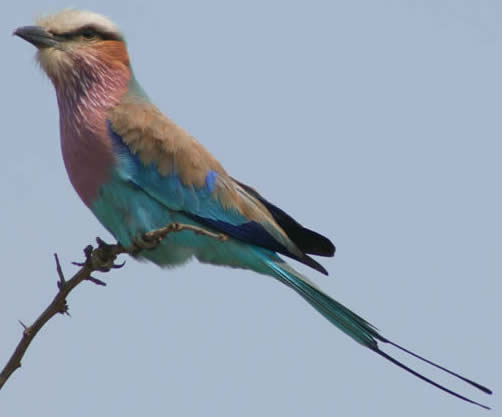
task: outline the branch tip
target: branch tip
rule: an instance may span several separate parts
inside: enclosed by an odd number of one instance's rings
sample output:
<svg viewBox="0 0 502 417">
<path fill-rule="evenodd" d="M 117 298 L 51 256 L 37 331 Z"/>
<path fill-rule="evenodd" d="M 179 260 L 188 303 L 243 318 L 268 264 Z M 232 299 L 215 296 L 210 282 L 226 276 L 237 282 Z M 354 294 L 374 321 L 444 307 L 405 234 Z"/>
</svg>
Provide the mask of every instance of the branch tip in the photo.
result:
<svg viewBox="0 0 502 417">
<path fill-rule="evenodd" d="M 119 243 L 108 244 L 98 237 L 96 241 L 99 247 L 95 248 L 90 244 L 84 248 L 85 262 L 71 262 L 80 268 L 69 280 L 65 279 L 57 253 L 54 253 L 58 278 L 58 292 L 48 306 L 30 326 L 26 326 L 22 321 L 18 320 L 23 328 L 23 335 L 10 358 L 0 373 L 0 390 L 15 370 L 21 367 L 21 362 L 30 344 L 40 329 L 53 317 L 58 313 L 67 315 L 71 317 L 66 299 L 70 292 L 85 279 L 99 286 L 106 286 L 105 282 L 91 276 L 94 271 L 108 272 L 112 269 L 121 269 L 126 262 L 115 264 L 116 256 L 125 253 L 133 256 L 142 251 L 155 249 L 169 233 L 187 230 L 220 240 L 227 240 L 228 236 L 217 233 L 192 225 L 172 223 L 164 227 L 145 233 L 137 239 L 133 239 L 132 247 L 126 248 Z M 141 243 L 145 243 L 142 247 Z"/>
</svg>

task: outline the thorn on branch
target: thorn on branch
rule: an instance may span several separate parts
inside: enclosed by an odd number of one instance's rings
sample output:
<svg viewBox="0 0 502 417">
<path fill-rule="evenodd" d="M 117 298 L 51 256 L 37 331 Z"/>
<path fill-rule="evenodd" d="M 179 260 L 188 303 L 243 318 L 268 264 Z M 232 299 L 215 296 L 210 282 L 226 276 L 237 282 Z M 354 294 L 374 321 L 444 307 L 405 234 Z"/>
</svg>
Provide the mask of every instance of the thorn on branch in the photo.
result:
<svg viewBox="0 0 502 417">
<path fill-rule="evenodd" d="M 61 307 L 58 312 L 59 313 L 63 315 L 67 315 L 67 316 L 71 317 L 71 315 L 69 312 L 69 307 L 67 301 L 65 300 L 67 299 L 63 300 L 63 303 Z"/>
<path fill-rule="evenodd" d="M 94 249 L 92 245 L 88 245 L 84 248 L 83 253 L 84 251 L 85 261 L 83 262 L 72 262 L 72 264 L 76 266 L 83 267 L 90 263 L 91 262 L 90 259 Z"/>
<path fill-rule="evenodd" d="M 59 277 L 59 281 L 57 283 L 58 288 L 61 289 L 64 285 L 66 282 L 62 269 L 57 253 L 54 253 L 54 256 L 56 264 L 56 269 Z"/>
<path fill-rule="evenodd" d="M 124 267 L 126 263 L 125 259 L 122 263 L 118 264 L 114 264 L 110 267 L 113 269 L 120 269 Z"/>
<path fill-rule="evenodd" d="M 103 281 L 98 279 L 91 276 L 90 276 L 86 278 L 87 280 L 92 282 L 97 285 L 102 286 L 106 286 L 107 284 Z"/>
<path fill-rule="evenodd" d="M 103 239 L 102 240 L 99 236 L 95 239 L 97 243 L 99 248 L 111 248 L 112 246 L 111 244 L 107 244 Z"/>
<path fill-rule="evenodd" d="M 221 240 L 229 239 L 226 235 L 214 232 L 192 225 L 173 223 L 163 227 L 144 234 L 137 240 L 133 240 L 132 247 L 126 248 L 119 243 L 110 245 L 99 238 L 95 239 L 99 247 L 95 248 L 89 244 L 84 250 L 85 262 L 72 262 L 72 264 L 81 267 L 70 279 L 66 280 L 57 254 L 54 254 L 57 272 L 59 279 L 57 283 L 59 291 L 48 306 L 30 326 L 26 326 L 23 322 L 19 321 L 24 330 L 23 335 L 7 363 L 0 372 L 0 390 L 13 372 L 21 366 L 21 361 L 32 340 L 48 321 L 58 313 L 70 316 L 69 309 L 66 298 L 71 291 L 84 280 L 88 280 L 97 285 L 106 286 L 105 282 L 91 276 L 92 272 L 99 271 L 106 272 L 112 269 L 118 269 L 123 267 L 125 262 L 116 265 L 115 260 L 119 254 L 129 254 L 133 256 L 142 251 L 156 248 L 169 233 L 187 231 Z"/>
<path fill-rule="evenodd" d="M 29 327 L 24 324 L 21 320 L 18 320 L 18 321 L 23 328 L 24 329 L 24 333 L 29 333 Z"/>
<path fill-rule="evenodd" d="M 92 245 L 87 245 L 84 249 L 84 254 L 86 258 L 86 260 L 89 259 L 92 253 L 93 249 L 94 249 Z"/>
</svg>

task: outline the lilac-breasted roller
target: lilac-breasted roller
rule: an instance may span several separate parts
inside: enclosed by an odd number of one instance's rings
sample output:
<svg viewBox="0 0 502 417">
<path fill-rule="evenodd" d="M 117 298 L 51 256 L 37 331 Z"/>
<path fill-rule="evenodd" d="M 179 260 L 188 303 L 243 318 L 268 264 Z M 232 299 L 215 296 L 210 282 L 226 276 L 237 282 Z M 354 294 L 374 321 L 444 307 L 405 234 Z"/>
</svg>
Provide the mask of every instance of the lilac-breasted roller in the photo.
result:
<svg viewBox="0 0 502 417">
<path fill-rule="evenodd" d="M 194 257 L 201 262 L 247 269 L 273 277 L 293 289 L 334 325 L 358 342 L 394 364 L 432 385 L 458 398 L 483 407 L 487 407 L 455 392 L 418 373 L 382 350 L 380 344 L 391 345 L 461 379 L 486 393 L 491 391 L 477 383 L 421 357 L 384 337 L 367 321 L 327 295 L 278 256 L 283 255 L 305 264 L 326 275 L 326 270 L 309 255 L 334 256 L 335 248 L 329 239 L 303 226 L 252 188 L 231 177 L 217 160 L 194 138 L 185 132 L 155 107 L 134 76 L 123 35 L 111 21 L 95 13 L 73 10 L 66 10 L 37 20 L 37 26 L 18 27 L 15 34 L 38 47 L 38 60 L 55 87 L 59 109 L 61 145 L 65 166 L 72 184 L 84 203 L 123 246 L 128 247 L 146 232 L 174 223 L 193 225 L 228 236 L 225 241 L 187 231 L 169 234 L 156 248 L 143 250 L 137 255 L 161 266 L 181 265 Z"/>
</svg>

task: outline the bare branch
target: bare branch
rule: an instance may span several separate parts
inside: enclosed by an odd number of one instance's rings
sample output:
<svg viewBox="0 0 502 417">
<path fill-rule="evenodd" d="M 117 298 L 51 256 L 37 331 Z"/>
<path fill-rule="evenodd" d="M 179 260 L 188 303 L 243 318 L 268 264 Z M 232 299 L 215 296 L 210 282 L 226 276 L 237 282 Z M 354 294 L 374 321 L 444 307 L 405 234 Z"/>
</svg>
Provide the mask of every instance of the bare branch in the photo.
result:
<svg viewBox="0 0 502 417">
<path fill-rule="evenodd" d="M 87 280 L 101 286 L 107 285 L 102 281 L 90 275 L 94 272 L 108 272 L 112 269 L 118 269 L 124 267 L 125 263 L 115 264 L 116 257 L 121 254 L 137 255 L 142 252 L 156 248 L 169 233 L 180 232 L 186 230 L 220 240 L 226 240 L 228 236 L 215 233 L 196 226 L 183 224 L 172 223 L 165 227 L 148 232 L 135 241 L 131 247 L 125 248 L 120 244 L 107 244 L 99 238 L 96 239 L 98 245 L 96 249 L 89 245 L 84 249 L 85 259 L 83 263 L 72 263 L 81 267 L 69 280 L 65 279 L 57 254 L 54 254 L 57 274 L 59 279 L 57 283 L 59 290 L 49 305 L 30 326 L 26 326 L 23 322 L 19 320 L 24 329 L 21 339 L 7 363 L 0 373 L 0 390 L 15 370 L 21 367 L 21 361 L 33 339 L 46 323 L 53 317 L 59 313 L 69 315 L 66 299 L 70 292 L 83 281 Z"/>
</svg>

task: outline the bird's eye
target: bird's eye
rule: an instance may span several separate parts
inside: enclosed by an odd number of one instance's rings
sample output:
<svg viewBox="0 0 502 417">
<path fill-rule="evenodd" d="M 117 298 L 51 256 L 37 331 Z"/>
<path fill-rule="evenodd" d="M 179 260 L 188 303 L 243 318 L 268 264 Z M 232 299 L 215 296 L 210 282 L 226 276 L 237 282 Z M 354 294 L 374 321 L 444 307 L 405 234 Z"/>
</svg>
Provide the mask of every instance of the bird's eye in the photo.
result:
<svg viewBox="0 0 502 417">
<path fill-rule="evenodd" d="M 81 36 L 85 39 L 92 39 L 96 37 L 96 35 L 95 31 L 89 28 L 90 29 L 85 29 L 81 32 Z"/>
</svg>

